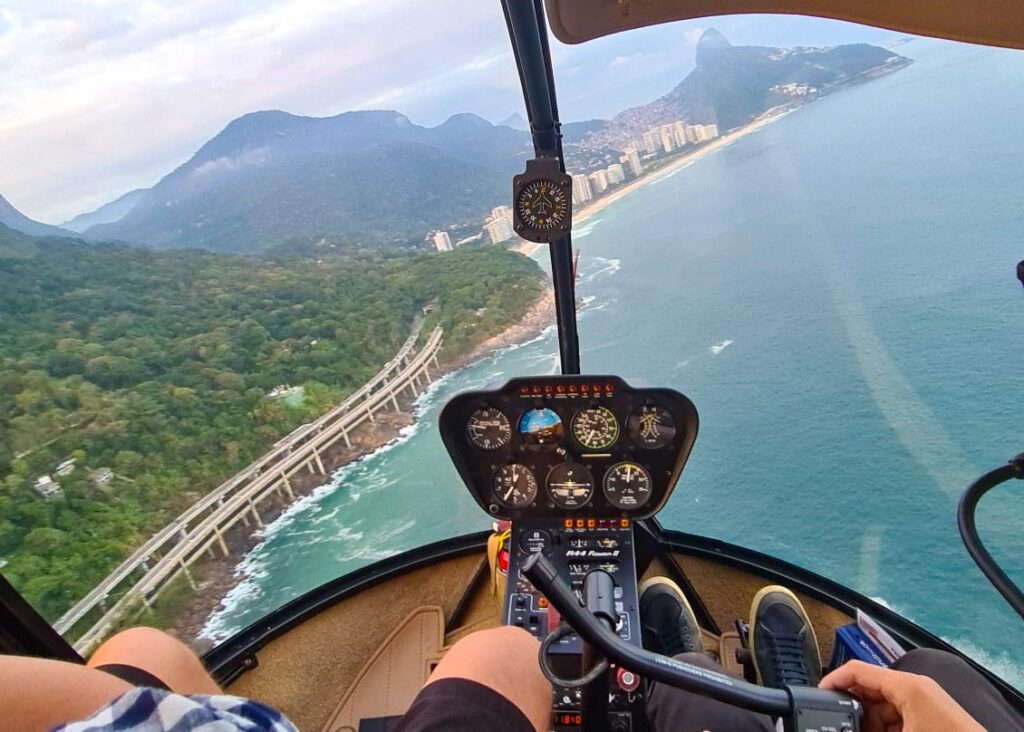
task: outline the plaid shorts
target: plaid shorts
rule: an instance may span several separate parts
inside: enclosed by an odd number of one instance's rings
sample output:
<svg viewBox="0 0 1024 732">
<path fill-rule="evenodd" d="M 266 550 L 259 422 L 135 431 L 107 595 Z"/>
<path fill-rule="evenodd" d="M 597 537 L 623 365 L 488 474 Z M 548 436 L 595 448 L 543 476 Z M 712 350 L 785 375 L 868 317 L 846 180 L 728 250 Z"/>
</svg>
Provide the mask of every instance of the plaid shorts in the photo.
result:
<svg viewBox="0 0 1024 732">
<path fill-rule="evenodd" d="M 99 710 L 87 719 L 68 723 L 55 728 L 54 732 L 201 732 L 297 732 L 296 728 L 278 711 L 254 701 L 238 697 L 222 695 L 213 696 L 201 695 L 185 696 L 153 688 L 139 688 L 122 695 Z"/>
</svg>

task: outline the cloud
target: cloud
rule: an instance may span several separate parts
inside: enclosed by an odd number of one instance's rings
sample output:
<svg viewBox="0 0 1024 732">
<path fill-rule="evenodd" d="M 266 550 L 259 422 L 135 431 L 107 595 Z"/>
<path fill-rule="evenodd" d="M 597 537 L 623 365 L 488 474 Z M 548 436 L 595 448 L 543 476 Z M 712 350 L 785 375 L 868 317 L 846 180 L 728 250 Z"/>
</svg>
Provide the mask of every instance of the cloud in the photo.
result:
<svg viewBox="0 0 1024 732">
<path fill-rule="evenodd" d="M 178 165 L 235 117 L 257 109 L 278 108 L 301 114 L 325 115 L 357 108 L 388 106 L 433 123 L 473 106 L 472 92 L 503 116 L 521 102 L 499 5 L 475 0 L 452 0 L 441 14 L 430 0 L 250 0 L 245 3 L 211 3 L 204 0 L 99 0 L 57 4 L 43 0 L 27 0 L 5 8 L 0 19 L 0 161 L 0 191 L 30 215 L 54 222 L 107 201 L 130 188 L 151 184 Z"/>
<path fill-rule="evenodd" d="M 703 35 L 706 29 L 702 27 L 691 26 L 684 29 L 683 36 L 684 45 L 687 47 L 696 47 L 700 39 Z"/>
</svg>

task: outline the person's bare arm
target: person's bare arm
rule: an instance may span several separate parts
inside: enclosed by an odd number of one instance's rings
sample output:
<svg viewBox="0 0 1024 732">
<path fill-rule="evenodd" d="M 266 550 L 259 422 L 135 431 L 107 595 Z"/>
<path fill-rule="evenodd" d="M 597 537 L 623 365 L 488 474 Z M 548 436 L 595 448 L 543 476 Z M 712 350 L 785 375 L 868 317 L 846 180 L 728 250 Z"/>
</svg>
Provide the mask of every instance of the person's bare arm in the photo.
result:
<svg viewBox="0 0 1024 732">
<path fill-rule="evenodd" d="M 930 677 L 883 668 L 857 661 L 850 661 L 821 680 L 820 688 L 849 691 L 861 699 L 865 708 L 865 732 L 933 732 L 940 730 L 951 732 L 985 732 L 984 728 L 979 724 Z"/>
<path fill-rule="evenodd" d="M 0 704 L 2 708 L 0 728 L 29 732 L 49 730 L 60 724 L 88 717 L 101 707 L 132 689 L 128 683 L 107 674 L 72 663 L 26 657 L 0 656 Z"/>
</svg>

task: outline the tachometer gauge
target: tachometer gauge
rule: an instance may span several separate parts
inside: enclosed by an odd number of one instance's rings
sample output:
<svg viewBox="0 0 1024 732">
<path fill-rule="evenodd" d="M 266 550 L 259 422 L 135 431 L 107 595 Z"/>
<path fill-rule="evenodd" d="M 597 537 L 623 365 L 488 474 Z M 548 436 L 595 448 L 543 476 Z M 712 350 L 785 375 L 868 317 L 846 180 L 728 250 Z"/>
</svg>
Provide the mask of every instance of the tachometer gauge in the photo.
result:
<svg viewBox="0 0 1024 732">
<path fill-rule="evenodd" d="M 591 499 L 594 488 L 594 481 L 593 477 L 587 468 L 575 463 L 563 463 L 552 468 L 547 477 L 547 488 L 553 502 L 561 508 L 572 509 L 586 505 Z"/>
<path fill-rule="evenodd" d="M 515 508 L 522 508 L 530 505 L 534 500 L 537 494 L 538 487 L 536 479 L 530 469 L 520 464 L 511 464 L 500 467 L 496 470 L 492 478 L 492 488 L 495 498 L 504 505 Z"/>
<path fill-rule="evenodd" d="M 571 429 L 573 436 L 579 444 L 590 450 L 599 450 L 607 448 L 614 444 L 619 434 L 619 428 L 617 419 L 611 411 L 604 407 L 582 409 L 575 414 L 571 423 Z"/>
<path fill-rule="evenodd" d="M 647 449 L 658 449 L 668 444 L 674 439 L 676 432 L 676 425 L 673 416 L 665 409 L 657 405 L 649 403 L 630 416 L 627 422 L 627 426 L 630 437 L 637 446 Z"/>
<path fill-rule="evenodd" d="M 615 464 L 610 467 L 604 476 L 603 485 L 604 494 L 609 503 L 618 509 L 627 510 L 637 509 L 645 505 L 651 496 L 652 488 L 652 478 L 646 469 L 637 463 L 626 461 Z"/>
<path fill-rule="evenodd" d="M 479 408 L 472 413 L 466 425 L 466 430 L 468 438 L 473 445 L 484 450 L 495 450 L 507 444 L 511 436 L 511 427 L 508 417 L 500 410 L 491 407 Z"/>
</svg>

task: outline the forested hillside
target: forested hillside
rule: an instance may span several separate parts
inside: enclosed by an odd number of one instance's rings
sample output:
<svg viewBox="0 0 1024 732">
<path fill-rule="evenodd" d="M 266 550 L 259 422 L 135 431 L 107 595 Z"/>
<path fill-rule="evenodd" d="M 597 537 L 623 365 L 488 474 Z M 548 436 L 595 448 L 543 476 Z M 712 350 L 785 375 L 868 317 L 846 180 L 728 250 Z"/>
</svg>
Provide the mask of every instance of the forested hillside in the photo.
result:
<svg viewBox="0 0 1024 732">
<path fill-rule="evenodd" d="M 0 558 L 8 560 L 3 573 L 51 619 L 99 581 L 131 548 L 197 496 L 245 465 L 288 431 L 321 413 L 365 380 L 398 349 L 425 303 L 437 302 L 449 352 L 458 351 L 516 321 L 541 291 L 540 270 L 531 259 L 491 247 L 433 255 L 276 262 L 195 251 L 158 251 L 53 238 L 35 239 L 0 226 Z M 59 479 L 63 494 L 45 500 L 32 489 L 32 480 L 68 457 L 78 458 L 75 472 Z M 264 396 L 278 384 L 303 385 L 306 402 L 294 407 Z M 115 477 L 102 489 L 87 477 L 89 469 L 111 468 Z"/>
</svg>

